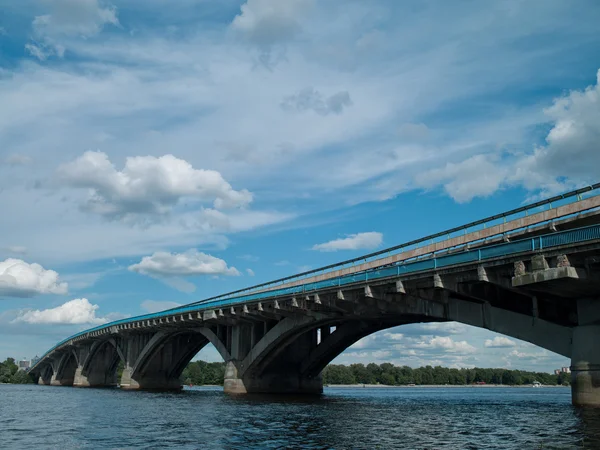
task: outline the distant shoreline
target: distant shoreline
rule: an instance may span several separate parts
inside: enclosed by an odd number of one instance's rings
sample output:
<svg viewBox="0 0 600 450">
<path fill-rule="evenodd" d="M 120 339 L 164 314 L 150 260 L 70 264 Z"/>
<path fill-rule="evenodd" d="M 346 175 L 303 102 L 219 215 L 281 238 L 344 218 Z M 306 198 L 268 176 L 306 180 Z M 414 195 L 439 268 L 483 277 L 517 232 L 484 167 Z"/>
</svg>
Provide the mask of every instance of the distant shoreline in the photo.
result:
<svg viewBox="0 0 600 450">
<path fill-rule="evenodd" d="M 474 384 L 464 385 L 394 385 L 370 384 L 332 384 L 330 385 L 324 385 L 324 387 L 331 388 L 532 388 L 533 384 L 515 385 L 488 384 L 478 385 Z M 543 385 L 540 387 L 549 388 L 568 388 L 571 386 L 555 385 Z"/>
</svg>

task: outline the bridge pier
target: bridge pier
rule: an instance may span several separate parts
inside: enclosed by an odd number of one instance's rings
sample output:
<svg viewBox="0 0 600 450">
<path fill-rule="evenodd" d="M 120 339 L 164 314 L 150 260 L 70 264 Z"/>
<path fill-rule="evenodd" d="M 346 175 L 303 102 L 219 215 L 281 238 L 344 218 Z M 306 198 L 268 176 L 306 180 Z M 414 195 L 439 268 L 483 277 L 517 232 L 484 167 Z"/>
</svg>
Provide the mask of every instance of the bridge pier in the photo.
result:
<svg viewBox="0 0 600 450">
<path fill-rule="evenodd" d="M 251 393 L 274 394 L 304 394 L 317 395 L 322 394 L 323 390 L 322 378 L 320 374 L 315 377 L 307 377 L 294 370 L 286 370 L 282 367 L 271 373 L 264 373 L 259 376 L 248 376 L 238 377 L 237 369 L 234 362 L 230 361 L 226 366 L 224 385 L 224 392 L 227 394 L 246 394 Z"/>
<path fill-rule="evenodd" d="M 572 355 L 571 360 L 571 372 L 572 404 L 578 406 L 600 406 L 600 349 L 598 346 L 600 342 L 600 325 L 576 326 L 573 331 Z"/>
</svg>

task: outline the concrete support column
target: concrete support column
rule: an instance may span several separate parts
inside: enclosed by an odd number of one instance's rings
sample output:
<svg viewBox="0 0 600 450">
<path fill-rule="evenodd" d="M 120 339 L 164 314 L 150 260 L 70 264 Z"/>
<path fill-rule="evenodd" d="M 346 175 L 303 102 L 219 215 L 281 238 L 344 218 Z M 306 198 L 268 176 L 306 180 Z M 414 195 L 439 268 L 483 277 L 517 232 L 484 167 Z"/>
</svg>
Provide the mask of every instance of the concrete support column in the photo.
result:
<svg viewBox="0 0 600 450">
<path fill-rule="evenodd" d="M 600 325 L 581 325 L 573 329 L 571 368 L 572 404 L 578 406 L 600 406 Z"/>
<path fill-rule="evenodd" d="M 248 355 L 258 356 L 261 351 L 273 351 L 271 347 L 262 341 L 256 344 L 251 350 L 242 345 L 244 341 L 248 342 L 250 337 L 250 327 L 246 330 L 244 325 L 235 325 L 232 333 L 233 339 L 231 350 L 231 359 L 227 361 L 224 382 L 224 392 L 230 394 L 262 393 L 267 394 L 321 394 L 323 390 L 321 375 L 311 377 L 303 375 L 300 370 L 300 363 L 317 345 L 317 328 L 312 329 L 300 335 L 291 343 L 280 348 L 277 355 L 273 355 L 269 363 L 261 367 L 248 370 L 243 365 L 247 360 Z"/>
</svg>

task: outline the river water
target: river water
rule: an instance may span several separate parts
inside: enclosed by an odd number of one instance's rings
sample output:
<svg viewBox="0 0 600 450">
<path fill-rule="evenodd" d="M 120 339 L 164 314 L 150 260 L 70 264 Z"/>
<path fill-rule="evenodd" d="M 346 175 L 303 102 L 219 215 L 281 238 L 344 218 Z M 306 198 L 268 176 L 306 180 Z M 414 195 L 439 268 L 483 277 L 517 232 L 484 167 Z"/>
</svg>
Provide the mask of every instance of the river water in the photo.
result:
<svg viewBox="0 0 600 450">
<path fill-rule="evenodd" d="M 132 392 L 115 389 L 84 389 L 30 385 L 0 385 L 0 448 L 92 448 L 171 448 L 234 449 L 241 448 L 388 449 L 392 448 L 425 449 L 501 449 L 600 448 L 600 410 L 573 408 L 570 403 L 570 390 L 566 388 L 418 388 L 327 388 L 321 398 L 261 397 L 228 397 L 218 388 L 187 388 L 181 393 Z"/>
</svg>

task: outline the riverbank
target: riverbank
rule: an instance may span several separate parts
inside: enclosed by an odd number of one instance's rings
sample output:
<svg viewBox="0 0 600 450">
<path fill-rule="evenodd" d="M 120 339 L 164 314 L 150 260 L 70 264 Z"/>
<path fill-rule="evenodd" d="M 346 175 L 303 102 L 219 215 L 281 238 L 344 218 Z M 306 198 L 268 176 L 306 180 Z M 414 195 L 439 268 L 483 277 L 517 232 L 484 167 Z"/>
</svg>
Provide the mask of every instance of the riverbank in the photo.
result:
<svg viewBox="0 0 600 450">
<path fill-rule="evenodd" d="M 531 388 L 534 386 L 530 384 L 524 385 L 512 385 L 490 384 L 478 385 L 474 384 L 468 385 L 393 385 L 371 384 L 337 384 L 335 385 L 324 385 L 324 387 L 331 388 Z M 555 385 L 542 385 L 543 388 L 568 388 L 571 386 Z"/>
</svg>

